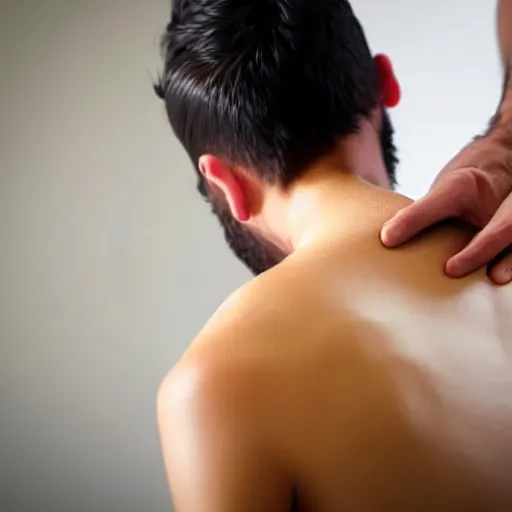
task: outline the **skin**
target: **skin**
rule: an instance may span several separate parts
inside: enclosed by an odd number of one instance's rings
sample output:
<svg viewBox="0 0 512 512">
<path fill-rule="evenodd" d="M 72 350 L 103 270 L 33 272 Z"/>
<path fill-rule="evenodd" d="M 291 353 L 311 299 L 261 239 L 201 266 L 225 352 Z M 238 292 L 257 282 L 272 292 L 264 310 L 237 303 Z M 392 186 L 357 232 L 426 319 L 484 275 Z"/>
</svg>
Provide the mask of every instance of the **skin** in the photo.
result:
<svg viewBox="0 0 512 512">
<path fill-rule="evenodd" d="M 455 510 L 501 511 L 512 510 L 512 407 L 508 398 L 512 390 L 512 288 L 492 286 L 483 269 L 459 280 L 448 280 L 442 269 L 474 239 L 475 232 L 464 225 L 443 223 L 402 248 L 387 252 L 377 236 L 384 221 L 412 208 L 410 200 L 385 189 L 385 172 L 378 145 L 379 116 L 377 111 L 355 135 L 340 142 L 340 150 L 315 164 L 289 191 L 261 183 L 249 170 L 232 168 L 212 155 L 204 155 L 199 165 L 210 185 L 223 195 L 234 219 L 291 256 L 237 291 L 219 308 L 163 382 L 158 394 L 158 421 L 168 479 L 177 512 L 289 511 L 293 494 L 298 497 L 298 510 L 311 511 Z M 445 195 L 437 193 L 445 202 L 469 171 L 441 182 Z M 390 90 L 382 89 L 382 104 L 389 102 Z M 395 85 L 389 68 L 383 83 Z M 494 142 L 492 154 L 505 144 Z M 482 178 L 471 170 L 472 183 Z"/>
<path fill-rule="evenodd" d="M 430 232 L 401 251 L 386 251 L 378 241 L 378 229 L 385 218 L 409 203 L 407 199 L 358 180 L 353 176 L 325 167 L 312 170 L 308 182 L 297 188 L 290 199 L 289 238 L 296 247 L 292 256 L 235 293 L 219 309 L 163 383 L 158 396 L 159 425 L 168 477 L 176 512 L 288 511 L 293 490 L 298 494 L 301 511 L 461 510 L 503 511 L 512 509 L 512 407 L 508 398 L 512 392 L 512 319 L 509 312 L 512 301 L 512 288 L 493 286 L 482 271 L 461 280 L 450 280 L 442 273 L 443 261 L 466 244 L 472 233 L 453 225 Z"/>
<path fill-rule="evenodd" d="M 499 0 L 498 5 L 497 20 L 498 18 L 498 34 L 501 54 L 504 65 L 506 65 L 509 60 L 512 56 L 512 35 L 510 28 L 512 17 L 512 0 Z"/>
<path fill-rule="evenodd" d="M 498 5 L 498 33 L 500 49 L 505 72 L 504 88 L 501 102 L 487 132 L 466 146 L 440 173 L 429 192 L 425 197 L 401 211 L 385 223 L 381 232 L 381 239 L 384 246 L 394 248 L 406 242 L 423 230 L 443 220 L 454 218 L 462 220 L 474 226 L 479 232 L 458 253 L 447 260 L 445 270 L 448 276 L 459 277 L 467 275 L 476 269 L 488 265 L 490 278 L 497 284 L 506 284 L 512 282 L 512 255 L 510 248 L 512 241 L 512 0 L 499 0 Z"/>
<path fill-rule="evenodd" d="M 237 291 L 215 313 L 162 384 L 158 394 L 158 421 L 168 479 L 176 512 L 290 511 L 293 493 L 298 497 L 298 511 L 460 510 L 503 511 L 512 509 L 512 410 L 507 397 L 512 393 L 512 318 L 508 312 L 512 303 L 512 287 L 494 287 L 482 271 L 460 280 L 450 280 L 443 274 L 443 262 L 464 247 L 475 233 L 460 225 L 446 224 L 423 235 L 405 248 L 388 252 L 379 241 L 379 230 L 383 222 L 412 201 L 385 188 L 386 173 L 379 146 L 379 111 L 361 123 L 360 132 L 341 141 L 338 150 L 315 164 L 288 191 L 262 182 L 247 170 L 233 168 L 212 155 L 202 157 L 199 166 L 212 187 L 223 195 L 234 219 L 291 255 Z M 385 84 L 397 85 L 389 65 Z M 388 102 L 388 90 L 382 89 L 383 104 Z"/>
</svg>

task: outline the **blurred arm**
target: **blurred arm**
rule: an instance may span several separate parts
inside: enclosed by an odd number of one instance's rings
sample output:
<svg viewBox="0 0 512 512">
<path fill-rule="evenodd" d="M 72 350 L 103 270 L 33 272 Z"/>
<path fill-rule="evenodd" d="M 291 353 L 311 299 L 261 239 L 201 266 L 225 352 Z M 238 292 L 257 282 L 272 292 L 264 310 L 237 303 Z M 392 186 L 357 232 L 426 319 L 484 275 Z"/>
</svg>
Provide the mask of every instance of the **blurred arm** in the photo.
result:
<svg viewBox="0 0 512 512">
<path fill-rule="evenodd" d="M 498 0 L 498 35 L 501 55 L 504 63 L 509 62 L 512 57 L 512 0 Z"/>
<path fill-rule="evenodd" d="M 498 112 L 499 112 L 497 125 L 504 127 L 512 133 L 512 0 L 498 0 L 497 18 L 499 46 L 505 73 L 504 88 L 501 103 Z"/>
</svg>

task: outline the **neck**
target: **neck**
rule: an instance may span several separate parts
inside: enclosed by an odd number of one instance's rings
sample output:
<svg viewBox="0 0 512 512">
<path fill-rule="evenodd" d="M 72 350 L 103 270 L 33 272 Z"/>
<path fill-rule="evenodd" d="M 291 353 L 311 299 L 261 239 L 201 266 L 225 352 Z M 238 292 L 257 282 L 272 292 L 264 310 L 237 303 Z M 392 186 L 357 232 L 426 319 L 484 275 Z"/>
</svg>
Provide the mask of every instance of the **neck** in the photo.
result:
<svg viewBox="0 0 512 512">
<path fill-rule="evenodd" d="M 268 195 L 262 212 L 264 219 L 259 226 L 268 226 L 264 230 L 266 237 L 283 251 L 288 254 L 314 243 L 355 236 L 375 225 L 379 221 L 385 222 L 389 218 L 401 207 L 405 206 L 403 198 L 388 189 L 373 185 L 353 174 L 340 170 L 319 167 L 311 171 L 284 194 Z M 389 207 L 398 202 L 400 206 L 391 211 Z"/>
<path fill-rule="evenodd" d="M 376 223 L 386 220 L 388 213 L 386 205 L 386 198 L 394 194 L 388 190 L 378 187 L 363 180 L 353 174 L 327 171 L 319 169 L 310 175 L 308 180 L 304 181 L 296 187 L 291 195 L 287 210 L 286 221 L 286 234 L 290 249 L 294 251 L 315 243 L 336 239 L 349 239 L 375 227 Z"/>
<path fill-rule="evenodd" d="M 267 238 L 288 254 L 309 244 L 328 239 L 353 236 L 378 222 L 387 220 L 386 215 L 391 216 L 397 208 L 392 211 L 386 205 L 395 203 L 405 207 L 404 199 L 391 192 L 382 156 L 378 133 L 372 122 L 363 123 L 358 133 L 343 140 L 338 150 L 313 166 L 286 192 L 275 190 L 269 191 L 264 202 L 262 226 L 264 226 Z"/>
</svg>

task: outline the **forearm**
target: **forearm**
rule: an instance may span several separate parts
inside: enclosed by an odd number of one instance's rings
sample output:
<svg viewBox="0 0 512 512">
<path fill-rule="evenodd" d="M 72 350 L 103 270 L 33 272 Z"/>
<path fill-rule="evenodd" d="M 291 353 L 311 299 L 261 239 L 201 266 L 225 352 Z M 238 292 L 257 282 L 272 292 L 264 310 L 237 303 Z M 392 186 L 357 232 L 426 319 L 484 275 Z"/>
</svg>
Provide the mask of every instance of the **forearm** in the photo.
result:
<svg viewBox="0 0 512 512">
<path fill-rule="evenodd" d="M 498 0 L 497 17 L 498 33 L 498 37 L 501 55 L 504 64 L 507 65 L 512 57 L 512 0 Z"/>
<path fill-rule="evenodd" d="M 512 133 L 512 0 L 498 0 L 497 16 L 498 36 L 501 58 L 503 63 L 505 76 L 503 93 L 498 112 L 498 117 L 502 128 L 505 128 Z"/>
</svg>

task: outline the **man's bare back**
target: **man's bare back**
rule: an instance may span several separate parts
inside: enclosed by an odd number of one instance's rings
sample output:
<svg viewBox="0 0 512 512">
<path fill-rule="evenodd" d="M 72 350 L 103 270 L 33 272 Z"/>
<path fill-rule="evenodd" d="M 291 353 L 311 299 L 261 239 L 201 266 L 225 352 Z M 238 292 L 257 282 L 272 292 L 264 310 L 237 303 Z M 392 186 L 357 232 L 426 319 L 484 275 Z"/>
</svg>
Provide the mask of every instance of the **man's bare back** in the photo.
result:
<svg viewBox="0 0 512 512">
<path fill-rule="evenodd" d="M 443 274 L 444 263 L 467 245 L 473 234 L 457 226 L 438 228 L 403 249 L 387 253 L 379 243 L 379 228 L 409 201 L 384 190 L 394 188 L 398 160 L 389 110 L 399 104 L 401 88 L 389 57 L 373 53 L 348 0 L 316 2 L 214 0 L 201 2 L 175 2 L 162 41 L 165 67 L 155 90 L 165 102 L 169 121 L 197 170 L 198 190 L 210 204 L 231 250 L 258 278 L 237 292 L 219 309 L 163 383 L 159 396 L 159 421 L 164 459 L 177 512 L 281 512 L 293 506 L 305 511 L 458 510 L 512 510 L 511 416 L 508 395 L 512 389 L 510 361 L 512 290 L 493 288 L 482 271 L 460 281 L 449 281 Z M 509 65 L 501 104 L 482 146 L 471 144 L 431 192 L 437 201 L 418 202 L 391 231 L 383 230 L 382 241 L 390 246 L 442 218 L 464 218 L 482 230 L 478 239 L 446 264 L 449 275 L 463 275 L 497 255 L 509 242 L 507 211 L 510 191 Z M 510 58 L 510 2 L 501 2 L 500 45 L 504 60 Z M 435 215 L 427 205 L 438 204 L 442 211 Z M 488 233 L 502 233 L 494 245 Z M 510 282 L 505 272 L 496 282 Z"/>
<path fill-rule="evenodd" d="M 352 241 L 333 239 L 300 252 L 239 290 L 220 308 L 185 355 L 174 377 L 172 372 L 167 386 L 190 381 L 181 375 L 194 373 L 194 389 L 220 407 L 237 426 L 234 431 L 257 442 L 260 458 L 241 462 L 251 476 L 240 475 L 239 487 L 253 486 L 254 496 L 270 465 L 268 486 L 283 500 L 295 490 L 301 511 L 426 510 L 512 510 L 512 407 L 509 397 L 512 392 L 512 290 L 491 285 L 483 271 L 462 280 L 450 280 L 443 275 L 443 262 L 468 241 L 469 233 L 457 227 L 440 227 L 401 250 L 389 253 L 380 246 L 378 232 L 383 220 L 405 203 L 402 197 L 383 191 L 375 191 L 374 213 L 361 223 Z M 245 502 L 238 510 L 264 510 Z M 221 446 L 223 442 L 213 434 L 209 442 Z M 219 473 L 228 472 L 219 460 Z"/>
</svg>

